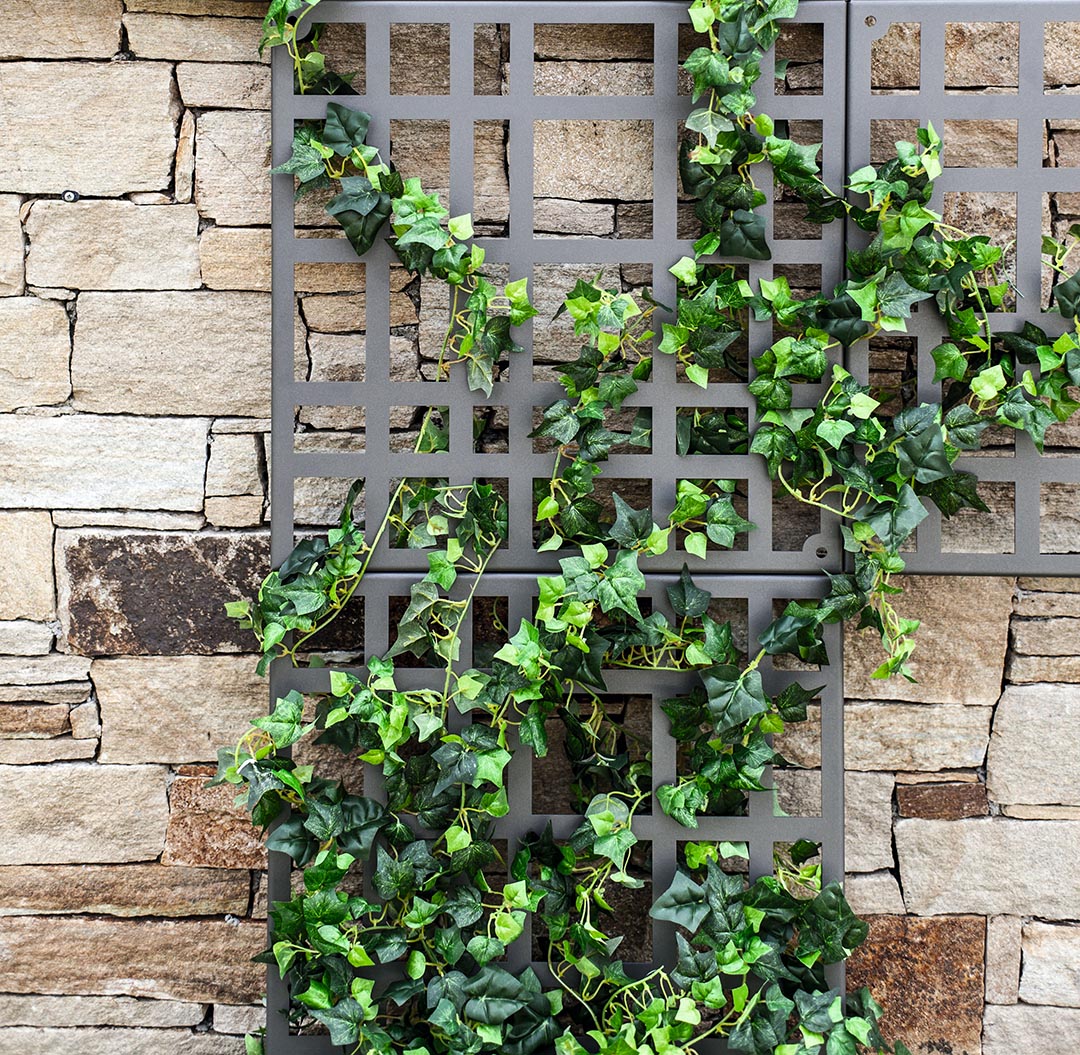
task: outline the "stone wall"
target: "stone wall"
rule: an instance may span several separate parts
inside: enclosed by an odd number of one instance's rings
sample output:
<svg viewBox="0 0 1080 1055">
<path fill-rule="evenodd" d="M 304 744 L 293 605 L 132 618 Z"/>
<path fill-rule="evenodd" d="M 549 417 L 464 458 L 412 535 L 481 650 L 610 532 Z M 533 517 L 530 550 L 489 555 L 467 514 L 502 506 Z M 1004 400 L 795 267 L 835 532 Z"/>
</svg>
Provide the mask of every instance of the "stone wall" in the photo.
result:
<svg viewBox="0 0 1080 1055">
<path fill-rule="evenodd" d="M 262 946 L 265 911 L 262 846 L 226 791 L 203 786 L 217 746 L 232 740 L 266 701 L 245 641 L 223 617 L 222 602 L 251 590 L 267 567 L 269 360 L 268 68 L 256 58 L 260 3 L 241 0 L 65 0 L 20 11 L 0 44 L 0 341 L 0 798 L 6 815 L 0 849 L 0 1053 L 233 1055 L 261 1016 L 262 971 L 247 961 Z M 909 582 L 908 608 L 925 616 L 916 686 L 869 681 L 870 647 L 852 637 L 847 670 L 850 897 L 873 921 L 871 942 L 851 967 L 854 981 L 870 983 L 914 1051 L 998 1055 L 1066 1051 L 1080 1040 L 1080 882 L 1071 863 L 1080 849 L 1080 788 L 1074 771 L 1080 715 L 1080 580 L 926 579 Z M 604 129 L 583 121 L 543 153 L 570 164 L 569 185 L 538 174 L 537 227 L 553 236 L 590 232 L 633 238 L 647 230 L 650 189 L 634 159 L 649 145 L 640 128 Z M 298 276 L 297 376 L 348 380 L 362 370 L 363 268 L 309 268 Z M 551 92 L 651 90 L 649 54 L 634 32 L 599 33 L 585 44 L 556 29 L 538 37 L 538 83 Z M 400 275 L 391 298 L 396 377 L 430 376 L 438 293 Z M 478 221 L 495 234 L 506 221 L 505 130 L 499 125 L 478 133 Z M 306 407 L 297 417 L 298 445 L 346 446 L 364 424 L 348 412 Z M 401 165 L 449 163 L 439 127 L 397 128 L 393 152 Z M 823 76 L 813 33 L 791 32 L 786 92 L 814 91 Z M 913 35 L 904 28 L 877 64 L 882 82 L 903 87 Z M 1000 91 L 1009 75 L 1007 32 L 978 30 L 1007 57 L 962 83 Z M 301 524 L 327 519 L 339 496 L 313 484 L 298 491 Z M 498 92 L 505 44 L 497 27 L 480 27 L 484 75 Z M 1074 165 L 1078 134 L 1066 123 L 1048 130 L 1048 162 Z M 565 329 L 540 327 L 538 373 L 571 351 Z M 791 734 L 788 752 L 813 768 L 813 737 Z M 949 45 L 976 62 L 991 54 L 969 40 L 974 27 Z M 1080 206 L 1062 194 L 1047 209 L 1058 227 Z M 650 277 L 631 265 L 608 278 L 635 289 Z M 629 165 L 606 153 L 611 132 L 624 140 Z M 297 221 L 316 235 L 324 221 L 313 205 Z M 393 420 L 405 444 L 416 419 L 404 409 Z M 359 69 L 355 40 L 331 43 Z M 499 444 L 501 422 L 492 420 L 484 441 Z M 401 69 L 438 84 L 438 71 Z M 601 187 L 593 160 L 608 158 Z M 553 272 L 553 289 L 572 276 Z"/>
</svg>

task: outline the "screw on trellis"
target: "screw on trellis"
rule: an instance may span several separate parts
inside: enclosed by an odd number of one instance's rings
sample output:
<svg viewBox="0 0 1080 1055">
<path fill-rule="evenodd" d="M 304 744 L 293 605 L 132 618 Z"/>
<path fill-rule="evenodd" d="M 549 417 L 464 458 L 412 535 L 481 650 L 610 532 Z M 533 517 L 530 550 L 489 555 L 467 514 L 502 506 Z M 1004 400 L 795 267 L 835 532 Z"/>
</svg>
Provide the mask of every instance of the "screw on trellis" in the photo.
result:
<svg viewBox="0 0 1080 1055">
<path fill-rule="evenodd" d="M 62 200 L 67 203 L 74 203 L 80 201 L 81 195 L 77 191 L 68 189 L 62 192 L 60 196 Z"/>
</svg>

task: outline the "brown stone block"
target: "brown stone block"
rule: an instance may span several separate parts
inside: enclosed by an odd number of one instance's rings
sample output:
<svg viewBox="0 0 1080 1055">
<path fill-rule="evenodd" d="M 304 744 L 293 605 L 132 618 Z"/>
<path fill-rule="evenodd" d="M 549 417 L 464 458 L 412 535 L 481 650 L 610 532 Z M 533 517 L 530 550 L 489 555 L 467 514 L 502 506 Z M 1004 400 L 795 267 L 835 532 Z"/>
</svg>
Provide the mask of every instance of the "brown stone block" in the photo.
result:
<svg viewBox="0 0 1080 1055">
<path fill-rule="evenodd" d="M 255 648 L 255 643 L 249 632 L 240 630 L 225 616 L 224 603 L 253 596 L 269 568 L 269 538 L 264 534 L 168 534 L 76 531 L 59 533 L 58 561 L 63 601 L 61 619 L 69 650 L 86 655 L 202 654 Z"/>
<path fill-rule="evenodd" d="M 32 706 L 1 704 L 0 709 L 0 738 L 42 738 L 58 736 L 67 731 L 69 708 L 66 704 L 56 704 Z"/>
<path fill-rule="evenodd" d="M 266 852 L 260 832 L 253 826 L 246 811 L 234 805 L 236 791 L 232 785 L 221 785 L 211 788 L 205 786 L 212 769 L 206 768 L 199 776 L 180 776 L 171 785 L 169 793 L 170 810 L 163 863 L 220 868 L 266 868 Z"/>
<path fill-rule="evenodd" d="M 244 915 L 248 909 L 250 881 L 248 871 L 182 867 L 168 867 L 157 864 L 135 864 L 131 865 L 19 866 L 0 867 L 0 915 L 55 914 L 84 913 L 120 916 L 157 916 Z"/>
<path fill-rule="evenodd" d="M 265 984 L 265 969 L 249 959 L 265 947 L 265 928 L 253 922 L 114 920 L 31 916 L 0 918 L 0 969 L 3 973 L 5 990 L 15 993 L 51 993 L 69 995 L 123 995 L 206 1002 L 249 1003 L 259 998 Z"/>
<path fill-rule="evenodd" d="M 946 783 L 938 784 L 900 785 L 897 789 L 897 799 L 901 816 L 940 820 L 953 820 L 967 817 L 986 816 L 989 811 L 985 785 L 974 783 Z"/>
<path fill-rule="evenodd" d="M 869 987 L 875 998 L 886 1009 L 882 1028 L 887 1039 L 901 1040 L 916 1054 L 946 1052 L 956 1055 L 978 1055 L 981 1051 L 985 933 L 985 919 L 971 916 L 920 919 L 880 916 L 870 918 L 870 935 L 866 943 L 853 954 L 848 964 L 848 988 Z"/>
</svg>

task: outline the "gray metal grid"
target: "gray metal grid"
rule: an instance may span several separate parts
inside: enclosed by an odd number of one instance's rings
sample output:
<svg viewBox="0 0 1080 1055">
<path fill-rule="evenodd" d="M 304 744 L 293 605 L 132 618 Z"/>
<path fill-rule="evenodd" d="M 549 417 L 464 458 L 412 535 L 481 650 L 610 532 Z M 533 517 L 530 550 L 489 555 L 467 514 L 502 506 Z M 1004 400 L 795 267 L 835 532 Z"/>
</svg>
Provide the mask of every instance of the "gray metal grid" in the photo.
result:
<svg viewBox="0 0 1080 1055">
<path fill-rule="evenodd" d="M 473 121 L 509 120 L 510 232 L 508 239 L 479 239 L 492 265 L 507 264 L 513 277 L 533 276 L 534 267 L 545 264 L 651 264 L 656 299 L 673 305 L 676 291 L 667 267 L 691 250 L 692 240 L 676 238 L 678 124 L 690 110 L 690 99 L 677 93 L 678 27 L 688 21 L 683 1 L 621 3 L 615 21 L 654 26 L 654 95 L 618 97 L 533 96 L 533 26 L 537 23 L 600 23 L 612 21 L 610 4 L 436 2 L 423 6 L 423 22 L 450 25 L 451 82 L 449 95 L 415 97 L 390 94 L 390 25 L 419 21 L 418 6 L 404 1 L 327 2 L 319 6 L 320 22 L 366 23 L 366 94 L 337 99 L 374 115 L 368 140 L 386 147 L 392 119 L 444 120 L 450 122 L 451 213 L 471 212 L 474 182 Z M 466 390 L 463 377 L 439 385 L 390 379 L 390 249 L 380 244 L 366 257 L 365 376 L 360 382 L 307 382 L 294 379 L 295 265 L 354 262 L 352 249 L 341 239 L 296 237 L 291 178 L 279 176 L 273 182 L 273 321 L 272 558 L 279 564 L 294 545 L 296 482 L 299 478 L 366 479 L 366 522 L 380 522 L 395 478 L 438 474 L 460 484 L 481 477 L 508 481 L 511 544 L 493 562 L 479 595 L 509 597 L 510 626 L 532 613 L 534 577 L 553 566 L 559 555 L 537 554 L 532 543 L 532 477 L 550 474 L 550 456 L 531 451 L 533 411 L 561 395 L 558 385 L 533 381 L 530 328 L 517 336 L 525 348 L 489 399 Z M 744 408 L 752 419 L 753 403 L 742 384 L 713 384 L 706 392 L 678 379 L 674 361 L 658 355 L 653 379 L 632 402 L 653 407 L 654 446 L 648 456 L 615 456 L 604 466 L 605 479 L 650 479 L 655 510 L 672 508 L 677 478 L 723 477 L 745 482 L 754 531 L 746 551 L 714 554 L 694 577 L 716 595 L 744 603 L 754 637 L 773 619 L 775 602 L 822 595 L 822 564 L 838 570 L 842 560 L 834 525 L 826 525 L 797 552 L 773 549 L 772 487 L 760 458 L 746 456 L 677 458 L 674 415 L 678 406 Z M 542 239 L 533 234 L 533 120 L 650 119 L 654 129 L 653 239 Z M 634 825 L 640 838 L 652 844 L 652 891 L 663 891 L 674 873 L 678 843 L 694 837 L 748 842 L 753 876 L 771 871 L 773 843 L 804 838 L 820 841 L 826 879 L 843 876 L 843 765 L 840 633 L 831 626 L 826 637 L 834 666 L 821 672 L 763 671 L 773 693 L 794 677 L 808 686 L 822 685 L 821 804 L 814 817 L 778 816 L 771 793 L 750 794 L 747 817 L 708 819 L 692 834 L 655 809 Z M 390 549 L 384 540 L 364 585 L 364 640 L 355 642 L 357 652 L 380 654 L 393 638 L 387 598 L 408 594 L 408 585 L 427 569 L 422 552 Z M 768 76 L 760 83 L 762 107 L 778 118 L 820 121 L 831 185 L 843 181 L 844 85 L 837 71 L 818 96 L 775 96 Z M 298 407 L 364 407 L 366 436 L 361 450 L 318 455 L 294 450 L 294 411 Z M 389 453 L 389 408 L 435 404 L 450 406 L 450 456 Z M 640 673 L 612 671 L 609 688 L 652 696 L 652 751 L 656 786 L 675 774 L 676 748 L 657 703 L 692 682 L 692 675 L 656 674 L 645 682 Z M 841 276 L 844 231 L 834 224 L 817 239 L 773 239 L 775 260 L 747 265 L 751 278 L 770 278 L 784 265 L 820 264 L 823 284 L 831 287 Z M 510 25 L 510 91 L 503 96 L 473 96 L 473 25 L 493 22 Z M 293 96 L 289 60 L 279 51 L 273 57 L 273 148 L 275 165 L 286 159 L 295 120 L 324 117 L 327 98 Z M 511 841 L 550 819 L 533 813 L 530 753 L 518 750 L 510 768 L 510 811 L 499 832 Z M 846 55 L 846 6 L 843 0 L 805 0 L 799 21 L 822 24 L 826 70 L 841 71 Z M 288 1004 L 285 990 L 273 969 L 268 976 L 268 1051 L 273 1054 L 335 1051 L 324 1037 L 291 1037 L 280 1013 Z M 509 407 L 509 454 L 474 454 L 471 433 L 474 406 Z M 289 670 L 276 663 L 271 673 L 271 695 L 326 689 L 325 670 Z M 685 554 L 674 552 L 653 562 L 649 593 L 657 605 Z M 271 901 L 289 898 L 289 860 L 271 854 L 269 889 Z M 671 964 L 675 948 L 672 928 L 654 922 L 653 960 Z M 772 342 L 769 327 L 752 324 L 751 353 L 756 355 Z M 513 950 L 517 969 L 528 963 L 530 944 L 524 940 Z M 578 819 L 555 818 L 556 835 L 567 835 Z M 365 793 L 377 791 L 377 775 L 368 770 Z M 819 398 L 819 386 L 805 386 L 806 403 Z M 469 665 L 472 642 L 464 640 L 462 664 Z M 402 678 L 424 679 L 424 671 L 407 671 Z"/>
<path fill-rule="evenodd" d="M 1015 283 L 1021 294 L 1015 311 L 993 315 L 996 332 L 1019 331 L 1028 320 L 1056 338 L 1066 327 L 1060 316 L 1045 313 L 1040 239 L 1044 229 L 1044 194 L 1080 191 L 1080 168 L 1044 167 L 1044 138 L 1049 118 L 1077 119 L 1080 103 L 1076 94 L 1048 90 L 1044 83 L 1045 23 L 1080 20 L 1080 4 L 1072 0 L 951 0 L 852 0 L 850 7 L 848 103 L 848 159 L 853 169 L 871 157 L 872 122 L 932 122 L 945 139 L 945 172 L 937 182 L 933 208 L 941 210 L 942 195 L 957 192 L 1003 192 L 1016 195 Z M 1059 450 L 1040 455 L 1029 437 L 1019 434 L 1014 449 L 1004 446 L 984 456 L 964 457 L 959 465 L 984 481 L 1000 530 L 990 538 L 967 527 L 963 518 L 950 530 L 936 510 L 917 530 L 917 551 L 904 556 L 910 573 L 1076 574 L 1080 532 L 1049 528 L 1054 485 L 1080 485 L 1080 451 Z M 946 55 L 947 27 L 954 23 L 1008 23 L 1019 27 L 1016 85 L 995 84 L 991 93 L 980 91 Z M 967 120 L 1016 122 L 1016 164 L 1005 167 L 950 167 L 948 123 Z M 920 23 L 921 52 L 917 82 L 894 89 L 872 89 L 872 48 L 895 23 Z M 939 317 L 928 303 L 914 318 L 909 330 L 917 343 L 917 395 L 922 402 L 940 402 L 940 385 L 934 385 L 931 351 L 948 336 Z M 865 346 L 852 348 L 850 370 L 865 377 L 868 367 Z M 1075 506 L 1080 497 L 1079 489 L 1056 502 Z M 1013 81 L 1011 70 L 1000 81 Z M 852 242 L 865 237 L 852 231 Z"/>
</svg>

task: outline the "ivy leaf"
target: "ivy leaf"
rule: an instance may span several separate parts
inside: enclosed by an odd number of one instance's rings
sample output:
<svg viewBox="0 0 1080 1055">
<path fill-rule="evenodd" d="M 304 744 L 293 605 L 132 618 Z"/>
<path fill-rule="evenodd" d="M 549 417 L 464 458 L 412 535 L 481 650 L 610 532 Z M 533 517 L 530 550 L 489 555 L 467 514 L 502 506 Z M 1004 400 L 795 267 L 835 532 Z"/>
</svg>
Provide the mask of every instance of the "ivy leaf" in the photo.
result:
<svg viewBox="0 0 1080 1055">
<path fill-rule="evenodd" d="M 688 130 L 697 132 L 704 137 L 710 148 L 715 149 L 719 135 L 734 130 L 731 122 L 714 111 L 707 108 L 702 108 L 692 112 L 686 119 L 686 126 Z"/>
<path fill-rule="evenodd" d="M 729 549 L 733 546 L 737 534 L 745 533 L 755 526 L 746 520 L 736 511 L 730 498 L 724 497 L 715 500 L 710 504 L 706 517 L 706 532 L 709 539 L 716 544 Z"/>
<path fill-rule="evenodd" d="M 667 594 L 674 611 L 678 616 L 688 618 L 698 618 L 706 613 L 712 600 L 712 595 L 707 591 L 695 586 L 686 564 L 684 564 L 677 584 L 667 587 Z"/>
<path fill-rule="evenodd" d="M 1053 294 L 1054 304 L 1063 316 L 1067 318 L 1074 318 L 1080 315 L 1080 271 L 1054 287 Z"/>
<path fill-rule="evenodd" d="M 638 555 L 635 551 L 621 550 L 614 562 L 603 574 L 597 588 L 597 595 L 602 611 L 606 613 L 616 609 L 624 611 L 638 621 L 642 619 L 636 596 L 645 588 L 645 580 L 638 567 Z"/>
<path fill-rule="evenodd" d="M 325 1010 L 319 1009 L 311 1009 L 311 1016 L 329 1028 L 331 1044 L 344 1046 L 357 1044 L 361 1030 L 368 1016 L 368 1012 L 354 999 L 350 997 L 341 1001 L 333 1007 Z"/>
<path fill-rule="evenodd" d="M 904 484 L 895 501 L 872 500 L 855 515 L 857 519 L 869 525 L 889 551 L 896 552 L 927 516 L 928 512 L 909 484 Z"/>
<path fill-rule="evenodd" d="M 372 116 L 360 110 L 354 110 L 342 104 L 330 102 L 327 105 L 327 116 L 322 135 L 322 142 L 339 156 L 348 157 L 355 148 L 364 144 Z"/>
<path fill-rule="evenodd" d="M 652 509 L 633 510 L 618 494 L 613 494 L 613 500 L 616 512 L 616 519 L 608 533 L 610 538 L 624 548 L 631 548 L 648 539 L 653 529 Z"/>
<path fill-rule="evenodd" d="M 297 742 L 313 725 L 304 726 L 303 720 L 304 698 L 298 691 L 292 690 L 283 698 L 278 699 L 273 712 L 267 716 L 254 719 L 251 724 L 261 729 L 269 735 L 276 749 L 280 750 Z"/>
<path fill-rule="evenodd" d="M 462 985 L 462 989 L 469 997 L 462 1011 L 467 1018 L 488 1025 L 499 1025 L 527 1006 L 532 995 L 525 992 L 521 981 L 499 967 L 487 963 L 477 975 L 469 979 Z"/>
<path fill-rule="evenodd" d="M 878 287 L 878 303 L 882 315 L 894 318 L 910 318 L 912 304 L 931 298 L 932 294 L 915 288 L 898 272 L 892 271 Z"/>
<path fill-rule="evenodd" d="M 656 919 L 668 921 L 683 927 L 693 933 L 698 932 L 711 910 L 706 900 L 706 890 L 683 872 L 678 870 L 669 889 L 658 898 L 650 910 L 650 916 Z"/>
<path fill-rule="evenodd" d="M 751 718 L 763 713 L 768 709 L 769 705 L 763 689 L 760 673 L 756 670 L 743 671 L 733 665 L 721 664 L 701 672 L 701 678 L 708 695 L 708 710 L 720 733 L 742 725 Z"/>
<path fill-rule="evenodd" d="M 754 260 L 770 260 L 772 255 L 766 239 L 766 217 L 739 208 L 723 222 L 720 232 L 722 254 L 747 258 Z"/>
<path fill-rule="evenodd" d="M 963 381 L 966 375 L 968 364 L 967 359 L 956 345 L 950 342 L 946 342 L 934 349 L 931 354 L 935 363 L 935 372 L 933 378 L 935 384 L 948 379 Z"/>
</svg>

